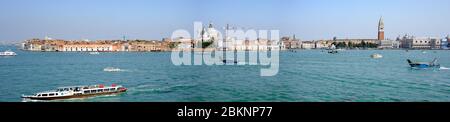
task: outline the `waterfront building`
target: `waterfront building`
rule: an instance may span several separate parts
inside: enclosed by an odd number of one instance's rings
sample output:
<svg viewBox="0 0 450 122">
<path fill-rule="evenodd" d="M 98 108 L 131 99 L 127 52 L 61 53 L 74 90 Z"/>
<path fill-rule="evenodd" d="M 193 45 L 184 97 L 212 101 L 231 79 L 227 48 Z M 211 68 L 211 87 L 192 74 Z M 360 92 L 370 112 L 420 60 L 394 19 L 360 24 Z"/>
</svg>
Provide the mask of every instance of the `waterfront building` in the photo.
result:
<svg viewBox="0 0 450 122">
<path fill-rule="evenodd" d="M 400 46 L 400 45 L 399 41 L 393 40 L 380 40 L 378 46 L 378 48 L 382 49 L 386 49 L 399 48 Z"/>
<path fill-rule="evenodd" d="M 343 42 L 347 44 L 351 43 L 354 44 L 360 44 L 364 42 L 365 43 L 378 44 L 379 40 L 375 39 L 337 39 L 333 41 L 336 42 Z"/>
<path fill-rule="evenodd" d="M 147 41 L 135 40 L 137 41 L 133 41 L 129 42 L 129 51 L 140 52 L 157 51 L 164 51 L 167 50 L 163 47 L 165 47 L 165 43 L 158 43 L 160 42 L 155 40 L 151 41 Z"/>
<path fill-rule="evenodd" d="M 62 51 L 69 52 L 106 52 L 117 51 L 117 47 L 114 49 L 112 44 L 108 44 L 94 43 L 90 43 L 82 41 L 83 42 L 76 42 L 68 43 L 64 45 L 62 45 L 63 49 Z"/>
<path fill-rule="evenodd" d="M 260 51 L 281 50 L 282 44 L 282 42 L 277 42 L 273 40 L 265 39 L 257 39 L 257 40 L 253 42 L 256 42 L 252 44 L 255 44 L 251 46 L 255 47 L 255 46 L 259 48 L 255 48 L 249 50 L 256 50 L 256 49 Z"/>
<path fill-rule="evenodd" d="M 441 49 L 441 41 L 439 38 L 435 37 L 417 37 L 406 35 L 404 37 L 400 39 L 400 43 L 401 43 L 400 47 L 402 48 L 415 49 Z"/>
<path fill-rule="evenodd" d="M 54 39 L 48 40 L 51 38 L 47 37 L 46 38 L 45 40 L 36 39 L 26 40 L 22 45 L 23 49 L 29 50 L 32 51 L 59 51 L 61 49 L 61 45 L 65 43 L 63 40 L 52 40 Z"/>
<path fill-rule="evenodd" d="M 195 42 L 193 39 L 187 38 L 177 37 L 179 38 L 176 38 L 170 41 L 173 43 L 174 43 L 174 48 L 180 50 L 190 50 L 194 48 L 196 43 Z"/>
<path fill-rule="evenodd" d="M 373 48 L 378 46 L 380 48 L 395 48 L 399 46 L 398 42 L 389 40 L 385 40 L 384 26 L 384 22 L 383 17 L 380 17 L 379 21 L 378 22 L 378 37 L 375 39 L 365 39 L 363 38 L 351 39 L 345 38 L 347 39 L 337 39 L 339 38 L 335 37 L 334 36 L 332 40 L 321 40 L 310 42 L 306 42 L 306 44 L 302 44 L 302 49 L 303 47 L 307 48 L 311 48 L 311 47 L 320 49 L 321 48 L 327 48 L 331 46 L 333 44 L 341 47 L 353 48 L 353 46 L 357 46 L 369 48 Z M 315 46 L 310 46 L 311 43 L 315 42 Z"/>
<path fill-rule="evenodd" d="M 90 41 L 68 40 L 70 41 L 62 40 L 48 40 L 48 38 L 43 40 L 37 39 L 26 40 L 22 45 L 23 50 L 36 51 L 54 51 L 59 52 L 57 51 L 72 52 L 106 52 L 129 51 L 162 51 L 169 50 L 169 43 L 160 41 L 152 40 L 154 41 L 140 40 L 125 41 L 121 40 L 104 40 Z"/>
<path fill-rule="evenodd" d="M 332 46 L 330 45 L 332 45 L 334 41 L 332 40 L 319 40 L 314 44 L 316 44 L 316 48 L 319 49 L 326 49 L 330 47 Z"/>
<path fill-rule="evenodd" d="M 296 36 L 294 34 L 292 38 L 288 37 L 282 37 L 281 39 L 282 45 L 282 49 L 296 49 L 301 48 L 301 41 L 297 39 L 296 40 Z"/>
<path fill-rule="evenodd" d="M 301 45 L 301 48 L 304 49 L 314 49 L 317 47 L 315 45 L 317 44 L 313 41 L 303 41 Z"/>
<path fill-rule="evenodd" d="M 22 44 L 23 49 L 31 51 L 42 51 L 42 48 L 43 42 L 42 42 L 38 39 L 30 39 L 32 40 L 28 40 Z"/>
<path fill-rule="evenodd" d="M 212 23 L 210 23 L 207 28 L 202 28 L 199 30 L 197 30 L 197 34 L 199 34 L 195 36 L 197 37 L 195 40 L 195 47 L 201 48 L 204 46 L 200 46 L 205 42 L 209 42 L 214 43 L 220 40 L 219 36 L 220 37 L 219 31 L 215 29 Z M 217 46 L 212 44 L 213 45 L 208 45 L 211 47 Z"/>
<path fill-rule="evenodd" d="M 281 50 L 282 46 L 281 47 L 281 42 L 277 42 L 272 40 L 265 39 L 249 40 L 248 39 L 244 40 L 239 40 L 235 38 L 231 38 L 230 40 L 226 41 L 225 42 L 225 43 L 219 41 L 217 50 L 221 50 L 234 51 L 232 50 L 241 51 L 265 51 L 278 49 Z"/>
</svg>

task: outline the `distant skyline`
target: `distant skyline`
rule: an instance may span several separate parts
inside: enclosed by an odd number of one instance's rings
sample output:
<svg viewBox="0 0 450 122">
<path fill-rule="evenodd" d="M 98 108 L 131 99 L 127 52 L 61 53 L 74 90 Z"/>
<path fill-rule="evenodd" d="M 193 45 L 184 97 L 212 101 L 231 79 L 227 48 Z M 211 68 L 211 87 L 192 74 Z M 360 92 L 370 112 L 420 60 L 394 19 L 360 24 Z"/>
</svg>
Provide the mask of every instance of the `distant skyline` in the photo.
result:
<svg viewBox="0 0 450 122">
<path fill-rule="evenodd" d="M 47 36 L 59 39 L 88 39 L 92 40 L 103 39 L 121 39 L 123 35 L 131 39 L 160 39 L 171 36 L 172 32 L 178 29 L 185 29 L 193 31 L 193 21 L 199 21 L 206 25 L 211 22 L 221 30 L 227 23 L 233 26 L 251 29 L 280 29 L 280 36 L 291 36 L 295 34 L 300 40 L 310 40 L 331 39 L 335 36 L 339 38 L 377 38 L 377 27 L 379 18 L 383 15 L 385 26 L 385 38 L 394 39 L 399 35 L 409 34 L 421 37 L 443 37 L 450 34 L 450 0 L 444 0 L 130 0 L 126 1 L 120 0 L 66 0 L 62 1 L 52 0 L 0 0 L 0 43 L 17 42 L 32 38 L 43 38 Z"/>
</svg>

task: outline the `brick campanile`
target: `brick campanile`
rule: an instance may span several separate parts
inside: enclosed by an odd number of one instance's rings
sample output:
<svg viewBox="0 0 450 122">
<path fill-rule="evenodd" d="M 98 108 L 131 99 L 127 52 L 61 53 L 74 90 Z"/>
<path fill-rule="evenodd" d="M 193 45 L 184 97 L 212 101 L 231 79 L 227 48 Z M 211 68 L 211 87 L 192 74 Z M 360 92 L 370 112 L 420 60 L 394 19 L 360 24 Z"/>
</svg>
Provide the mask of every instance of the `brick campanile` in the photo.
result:
<svg viewBox="0 0 450 122">
<path fill-rule="evenodd" d="M 378 28 L 378 40 L 384 40 L 385 39 L 384 34 L 384 24 L 382 16 L 379 21 Z"/>
</svg>

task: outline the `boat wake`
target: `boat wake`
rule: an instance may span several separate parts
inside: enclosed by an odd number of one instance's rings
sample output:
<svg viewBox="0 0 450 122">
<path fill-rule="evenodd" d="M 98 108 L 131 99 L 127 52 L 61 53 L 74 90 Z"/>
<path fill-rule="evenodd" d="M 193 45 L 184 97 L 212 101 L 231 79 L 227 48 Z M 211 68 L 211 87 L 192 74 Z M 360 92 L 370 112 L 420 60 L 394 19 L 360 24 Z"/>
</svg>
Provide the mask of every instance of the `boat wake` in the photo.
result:
<svg viewBox="0 0 450 122">
<path fill-rule="evenodd" d="M 178 84 L 176 85 L 168 85 L 164 86 L 158 85 L 142 85 L 132 88 L 130 88 L 129 93 L 132 94 L 138 94 L 155 93 L 166 93 L 171 92 L 183 87 L 190 87 L 193 85 L 187 84 Z"/>
<path fill-rule="evenodd" d="M 108 95 L 103 95 L 90 97 L 78 98 L 63 99 L 59 100 L 35 100 L 31 99 L 23 98 L 21 102 L 83 102 L 87 100 L 102 98 L 105 98 L 116 97 L 121 94 L 112 94 Z"/>
<path fill-rule="evenodd" d="M 106 67 L 108 68 L 104 68 L 103 71 L 108 72 L 127 72 L 130 70 L 123 69 L 112 67 Z"/>
<path fill-rule="evenodd" d="M 444 67 L 440 67 L 440 70 L 449 70 L 450 68 Z"/>
</svg>

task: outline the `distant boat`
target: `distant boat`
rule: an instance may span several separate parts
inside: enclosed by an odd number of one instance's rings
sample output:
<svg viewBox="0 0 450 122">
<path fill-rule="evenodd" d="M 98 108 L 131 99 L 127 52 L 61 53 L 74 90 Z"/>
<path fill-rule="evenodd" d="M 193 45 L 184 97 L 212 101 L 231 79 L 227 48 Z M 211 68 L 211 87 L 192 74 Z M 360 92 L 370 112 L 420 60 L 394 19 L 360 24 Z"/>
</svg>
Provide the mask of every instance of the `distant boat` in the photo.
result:
<svg viewBox="0 0 450 122">
<path fill-rule="evenodd" d="M 339 52 L 336 50 L 329 50 L 328 53 L 333 54 L 337 54 Z"/>
<path fill-rule="evenodd" d="M 427 68 L 440 68 L 440 64 L 437 63 L 437 59 L 435 58 L 433 61 L 429 62 L 414 62 L 409 59 L 407 59 L 407 61 L 411 67 L 412 68 L 426 69 Z"/>
<path fill-rule="evenodd" d="M 119 72 L 122 70 L 120 68 L 108 67 L 106 67 L 106 69 L 105 67 L 103 71 L 108 72 Z"/>
<path fill-rule="evenodd" d="M 328 51 L 328 53 L 333 54 L 337 54 L 338 52 L 338 50 L 336 50 L 336 46 L 333 44 L 327 49 Z"/>
<path fill-rule="evenodd" d="M 7 50 L 3 52 L 0 52 L 0 56 L 16 56 L 17 54 L 16 53 L 9 50 Z"/>
<path fill-rule="evenodd" d="M 221 61 L 225 64 L 229 64 L 232 63 L 237 64 L 239 62 L 232 60 L 223 60 Z"/>
<path fill-rule="evenodd" d="M 101 53 L 97 52 L 89 52 L 90 55 L 99 55 Z"/>
<path fill-rule="evenodd" d="M 223 59 L 222 57 L 219 57 L 221 61 L 225 64 L 237 64 L 238 62 L 236 59 L 232 60 Z"/>
<path fill-rule="evenodd" d="M 376 54 L 372 54 L 371 57 L 372 58 L 376 59 L 384 57 L 380 54 L 374 53 Z"/>
<path fill-rule="evenodd" d="M 291 52 L 298 52 L 296 50 L 292 49 L 288 50 Z"/>
</svg>

